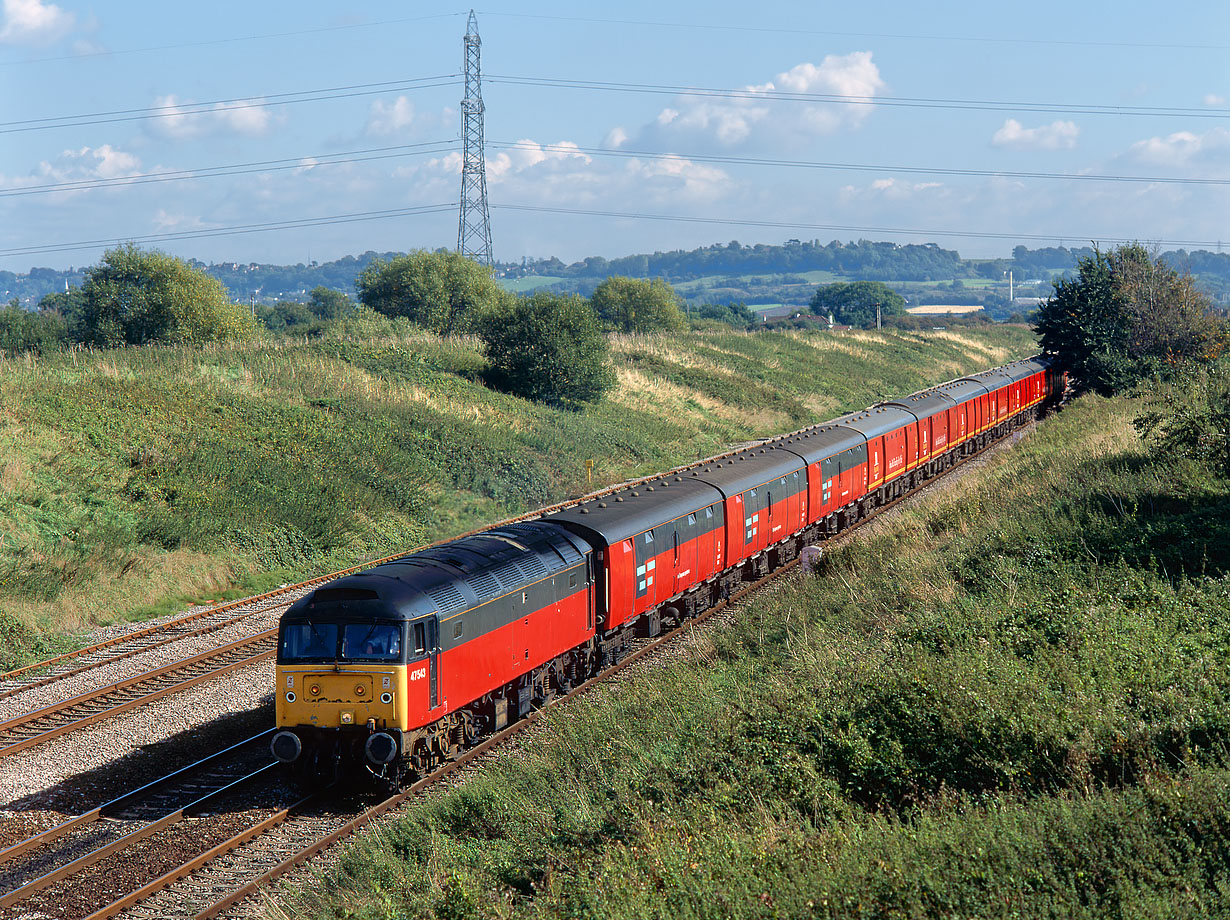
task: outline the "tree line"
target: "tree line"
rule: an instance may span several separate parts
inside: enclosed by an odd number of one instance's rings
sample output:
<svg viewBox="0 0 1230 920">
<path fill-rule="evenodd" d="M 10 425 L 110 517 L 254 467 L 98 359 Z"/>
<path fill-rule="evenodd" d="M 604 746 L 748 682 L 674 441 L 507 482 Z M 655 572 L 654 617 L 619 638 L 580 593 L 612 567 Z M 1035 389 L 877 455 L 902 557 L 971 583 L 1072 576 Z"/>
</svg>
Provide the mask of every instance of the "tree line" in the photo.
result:
<svg viewBox="0 0 1230 920">
<path fill-rule="evenodd" d="M 796 276 L 812 271 L 827 271 L 853 279 L 893 282 L 929 282 L 976 278 L 999 280 L 1011 269 L 1018 280 L 1041 279 L 1048 283 L 1057 275 L 1073 274 L 1079 261 L 1094 254 L 1090 246 L 1015 247 L 1009 258 L 969 259 L 935 244 L 898 244 L 865 240 L 820 242 L 791 240 L 781 245 L 728 242 L 693 249 L 632 255 L 609 259 L 597 255 L 568 264 L 554 257 L 496 264 L 501 277 L 546 276 L 562 278 L 553 290 L 589 294 L 598 282 L 612 275 L 646 278 L 660 277 L 675 283 L 697 279 L 763 275 Z M 252 263 L 189 263 L 221 281 L 236 300 L 292 296 L 320 287 L 351 291 L 358 275 L 376 260 L 389 261 L 401 254 L 368 252 L 323 263 L 284 265 Z M 0 291 L 27 302 L 84 282 L 85 269 L 33 268 L 23 275 L 0 270 Z M 1230 294 L 1230 253 L 1177 249 L 1159 257 L 1174 269 L 1193 273 L 1206 291 L 1214 295 Z"/>
</svg>

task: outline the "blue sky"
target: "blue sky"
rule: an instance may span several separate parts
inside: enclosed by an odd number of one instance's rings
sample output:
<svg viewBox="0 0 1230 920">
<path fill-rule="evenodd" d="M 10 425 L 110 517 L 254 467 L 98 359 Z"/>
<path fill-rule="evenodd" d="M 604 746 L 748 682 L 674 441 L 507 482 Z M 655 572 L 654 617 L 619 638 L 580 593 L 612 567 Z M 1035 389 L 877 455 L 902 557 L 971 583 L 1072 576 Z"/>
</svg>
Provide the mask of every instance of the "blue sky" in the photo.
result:
<svg viewBox="0 0 1230 920">
<path fill-rule="evenodd" d="M 1230 238 L 1230 3 L 937 3 L 625 2 L 616 5 L 539 2 L 476 9 L 482 38 L 489 192 L 496 258 L 611 256 L 737 240 L 745 243 L 866 238 L 938 243 L 969 256 L 1007 255 L 1018 241 L 1032 247 L 1125 238 L 1198 248 Z M 459 192 L 462 41 L 469 7 L 381 2 L 84 3 L 77 0 L 2 0 L 0 67 L 5 102 L 0 149 L 0 269 L 94 264 L 111 240 L 132 239 L 203 261 L 307 262 L 363 252 L 456 245 Z"/>
</svg>

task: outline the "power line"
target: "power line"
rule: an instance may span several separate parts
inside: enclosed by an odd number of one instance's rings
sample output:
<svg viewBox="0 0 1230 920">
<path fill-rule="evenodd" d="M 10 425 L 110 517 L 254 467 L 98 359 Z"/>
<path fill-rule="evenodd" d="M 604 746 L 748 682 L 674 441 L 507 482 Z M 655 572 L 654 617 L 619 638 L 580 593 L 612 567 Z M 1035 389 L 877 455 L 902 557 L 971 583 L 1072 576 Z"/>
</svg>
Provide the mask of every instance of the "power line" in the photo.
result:
<svg viewBox="0 0 1230 920">
<path fill-rule="evenodd" d="M 921 167 L 788 160 L 772 158 L 645 151 L 624 149 L 584 147 L 568 144 L 535 144 L 536 149 L 565 153 L 580 153 L 596 156 L 660 160 L 683 160 L 731 165 L 769 166 L 773 167 L 872 172 L 893 172 L 930 175 L 953 175 L 998 178 L 1014 178 L 1208 185 L 1230 185 L 1230 179 L 1132 176 L 967 169 L 963 168 Z M 498 149 L 529 149 L 524 142 L 490 141 L 488 146 Z"/>
<path fill-rule="evenodd" d="M 79 180 L 18 188 L 0 189 L 0 198 L 39 194 L 62 193 L 117 186 L 137 185 L 283 170 L 305 169 L 396 158 L 453 152 L 458 148 L 455 140 L 372 148 L 328 154 L 309 155 L 213 167 L 203 167 L 133 175 Z"/>
<path fill-rule="evenodd" d="M 508 204 L 492 204 L 490 208 L 525 212 L 725 226 L 741 226 L 791 230 L 813 230 L 848 233 L 875 233 L 954 238 L 1053 242 L 1062 239 L 1090 240 L 1105 243 L 1135 242 L 1141 238 L 1110 237 L 1078 233 L 1040 234 L 862 226 L 660 214 Z M 450 212 L 455 212 L 455 203 L 445 203 L 403 208 L 345 214 L 151 235 L 110 238 L 0 250 L 0 257 L 41 254 L 89 249 L 128 242 L 141 243 L 177 241 L 283 230 Z M 1218 241 L 1149 239 L 1148 242 L 1166 246 L 1215 247 Z"/>
<path fill-rule="evenodd" d="M 187 102 L 139 108 L 66 116 L 57 116 L 0 123 L 0 134 L 18 133 L 39 130 L 161 118 L 183 117 L 324 100 L 355 97 L 402 91 L 457 85 L 459 74 L 451 74 L 405 80 L 371 83 L 254 97 L 218 100 L 207 102 Z"/>
<path fill-rule="evenodd" d="M 963 42 L 983 44 L 1014 44 L 1089 47 L 1134 48 L 1177 50 L 1224 50 L 1230 47 L 1224 44 L 1180 43 L 1117 42 L 1027 38 L 991 35 L 973 36 L 864 32 L 759 26 L 747 24 L 725 25 L 708 22 L 680 22 L 603 18 L 574 17 L 483 11 L 485 16 L 606 25 L 626 25 L 695 30 L 728 31 L 740 33 L 757 33 L 865 38 Z"/>
<path fill-rule="evenodd" d="M 1230 118 L 1230 110 L 1186 107 L 1149 107 L 1139 106 L 974 100 L 789 92 L 780 91 L 734 90 L 705 87 L 692 87 L 664 84 L 648 84 L 503 75 L 488 75 L 488 82 L 512 85 L 663 95 L 689 96 L 763 102 L 768 101 L 795 102 L 811 104 L 869 105 L 898 107 L 1070 114 L 1169 117 Z"/>
<path fill-rule="evenodd" d="M 1230 179 L 1181 177 L 1058 173 L 906 166 L 898 164 L 865 164 L 786 160 L 773 158 L 585 147 L 568 144 L 536 144 L 534 148 L 552 152 L 575 153 L 593 156 L 664 161 L 681 160 L 726 165 L 928 175 L 953 175 L 994 178 L 1093 181 L 1220 186 L 1230 185 Z M 208 167 L 195 167 L 134 175 L 97 178 L 0 189 L 0 198 L 82 191 L 118 186 L 129 186 L 276 171 L 304 169 L 455 152 L 458 148 L 455 140 L 439 140 L 414 144 L 369 148 L 326 154 L 308 154 L 278 159 Z M 526 142 L 489 141 L 486 146 L 497 149 L 527 149 Z"/>
<path fill-rule="evenodd" d="M 127 243 L 148 243 L 187 240 L 283 230 L 412 216 L 455 211 L 455 204 L 449 203 L 404 208 L 342 214 L 316 218 L 308 218 L 150 235 L 107 238 L 0 250 L 0 257 L 73 251 Z"/>
<path fill-rule="evenodd" d="M 14 61 L 0 62 L 0 67 L 126 55 L 254 41 L 276 38 L 293 37 L 323 33 L 410 23 L 461 16 L 461 13 L 441 13 L 427 16 L 386 20 L 363 23 L 354 23 L 300 30 L 216 39 L 138 48 L 113 50 L 107 49 L 68 55 Z"/>
<path fill-rule="evenodd" d="M 906 228 L 858 226 L 744 219 L 655 214 L 508 204 L 492 204 L 492 208 L 517 211 L 624 219 L 755 227 L 796 230 L 817 230 L 839 232 L 900 234 L 935 237 L 949 237 L 974 239 L 1052 241 L 1059 239 L 1085 239 L 1108 243 L 1121 243 L 1134 242 L 1140 238 L 1110 237 L 1077 233 L 1047 234 L 1007 233 Z M 1161 245 L 1207 247 L 1216 245 L 1215 241 L 1148 239 L 1150 243 Z"/>
</svg>

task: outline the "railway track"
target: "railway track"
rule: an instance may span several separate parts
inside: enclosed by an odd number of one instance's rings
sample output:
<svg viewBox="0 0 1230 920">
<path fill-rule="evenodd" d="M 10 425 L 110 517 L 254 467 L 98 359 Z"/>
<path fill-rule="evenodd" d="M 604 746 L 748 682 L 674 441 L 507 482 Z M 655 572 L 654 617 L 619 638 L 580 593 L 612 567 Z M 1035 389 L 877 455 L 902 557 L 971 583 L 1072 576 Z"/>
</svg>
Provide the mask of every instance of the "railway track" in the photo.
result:
<svg viewBox="0 0 1230 920">
<path fill-rule="evenodd" d="M 272 657 L 276 650 L 276 629 L 270 629 L 249 636 L 219 648 L 148 671 L 124 680 L 8 719 L 0 722 L 0 759 L 96 722 L 122 714 L 168 695 Z"/>
<path fill-rule="evenodd" d="M 192 854 L 173 866 L 163 858 L 150 864 L 166 870 L 112 901 L 92 903 L 85 912 L 55 915 L 105 918 L 126 909 L 135 909 L 133 916 L 216 916 L 334 843 L 410 799 L 534 723 L 542 716 L 536 712 L 477 745 L 404 791 L 392 796 L 357 814 L 327 796 L 316 795 L 279 807 L 237 808 L 231 800 L 264 775 L 268 767 L 199 797 L 167 814 L 90 850 L 90 855 L 106 851 L 87 863 L 85 852 L 46 874 L 25 879 L 0 900 L 0 920 L 12 915 L 13 905 L 25 904 L 70 876 L 63 876 L 29 888 L 73 864 L 78 872 L 89 872 L 144 847 Z M 275 631 L 269 630 L 228 645 L 0 723 L 0 758 L 273 655 Z M 640 647 L 623 661 L 553 702 L 575 696 L 631 666 L 687 630 L 797 565 L 794 559 L 691 620 Z M 919 489 L 881 507 L 843 531 L 842 535 L 926 490 L 930 484 L 1011 439 L 1015 427 L 1004 436 L 962 460 Z M 1 676 L 0 681 L 14 680 L 41 668 L 89 669 L 87 650 Z M 229 608 L 279 597 L 372 564 L 368 563 L 233 605 Z M 0 880 L 9 862 L 31 852 L 50 852 L 27 841 L 0 852 Z M 117 647 L 139 636 L 152 636 L 170 623 L 93 647 L 113 649 L 129 658 L 142 652 Z M 60 833 L 68 841 L 89 840 L 100 815 Z M 201 636 L 243 619 L 237 615 L 216 626 L 191 615 L 193 633 Z M 185 835 L 202 846 L 189 846 L 182 831 L 193 820 L 213 820 L 206 832 Z M 573 504 L 574 500 L 511 519 L 524 520 Z M 212 805 L 220 807 L 215 815 L 197 818 Z M 52 672 L 34 678 L 46 682 L 58 679 Z M 188 893 L 175 883 L 189 876 Z M 185 630 L 187 617 L 173 622 Z M 196 883 L 197 875 L 208 875 L 210 880 Z M 9 692 L 0 682 L 0 699 Z M 593 493 L 599 495 L 627 484 Z"/>
<path fill-rule="evenodd" d="M 41 912 L 56 916 L 87 916 L 95 912 L 97 897 L 111 898 L 111 903 L 134 891 L 133 878 L 143 883 L 142 865 L 148 877 L 159 874 L 159 859 L 150 856 L 164 849 L 167 838 L 194 837 L 206 840 L 218 836 L 222 824 L 229 838 L 235 822 L 229 813 L 201 818 L 213 806 L 233 802 L 237 797 L 257 795 L 264 787 L 266 799 L 277 799 L 281 785 L 274 773 L 275 764 L 266 747 L 273 730 L 267 730 L 100 806 L 0 850 L 0 918 Z"/>
<path fill-rule="evenodd" d="M 204 636 L 242 623 L 257 615 L 290 606 L 288 601 L 262 605 L 258 599 L 245 601 L 242 605 L 254 608 L 237 614 L 233 613 L 235 607 L 229 605 L 198 612 L 154 627 L 150 627 L 43 662 L 0 675 L 0 700 L 139 656 L 184 640 Z"/>
</svg>

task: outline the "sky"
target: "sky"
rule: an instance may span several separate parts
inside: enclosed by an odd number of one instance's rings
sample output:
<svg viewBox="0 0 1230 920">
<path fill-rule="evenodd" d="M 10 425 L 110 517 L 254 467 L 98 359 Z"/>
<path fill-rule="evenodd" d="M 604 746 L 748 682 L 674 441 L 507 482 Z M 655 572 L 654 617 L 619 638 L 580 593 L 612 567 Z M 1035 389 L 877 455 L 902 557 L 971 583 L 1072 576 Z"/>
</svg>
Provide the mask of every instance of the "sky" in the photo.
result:
<svg viewBox="0 0 1230 920">
<path fill-rule="evenodd" d="M 1162 5 L 1134 2 L 933 3 L 647 2 L 593 5 L 542 1 L 475 8 L 481 38 L 487 179 L 494 256 L 501 261 L 557 256 L 565 261 L 727 243 L 781 243 L 788 239 L 929 241 L 971 257 L 1009 256 L 1012 248 L 1138 240 L 1168 249 L 1230 246 L 1230 5 L 1220 0 Z M 463 40 L 470 8 L 420 3 L 214 0 L 206 4 L 0 0 L 0 270 L 95 265 L 107 248 L 125 240 L 207 262 L 309 263 L 365 252 L 456 246 L 460 191 Z"/>
</svg>

